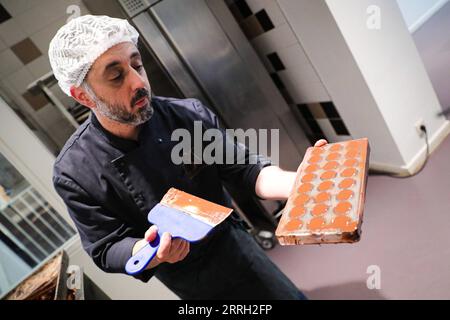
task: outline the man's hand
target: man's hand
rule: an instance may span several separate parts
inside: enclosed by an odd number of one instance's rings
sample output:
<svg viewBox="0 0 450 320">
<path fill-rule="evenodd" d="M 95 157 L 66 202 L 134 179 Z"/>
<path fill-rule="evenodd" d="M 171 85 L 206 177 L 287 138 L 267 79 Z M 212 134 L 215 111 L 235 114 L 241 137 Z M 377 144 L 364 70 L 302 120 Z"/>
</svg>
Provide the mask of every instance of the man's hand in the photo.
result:
<svg viewBox="0 0 450 320">
<path fill-rule="evenodd" d="M 189 242 L 184 240 L 180 238 L 172 239 L 171 235 L 167 232 L 164 232 L 160 240 L 160 245 L 157 252 L 155 256 L 152 260 L 147 267 L 147 269 L 153 268 L 161 263 L 166 262 L 171 263 L 175 263 L 184 259 L 190 251 L 190 247 Z M 158 229 L 154 224 L 146 232 L 144 238 L 136 243 L 133 248 L 132 253 L 134 255 L 144 246 L 149 242 L 153 241 L 156 238 Z"/>
<path fill-rule="evenodd" d="M 321 139 L 317 141 L 314 145 L 314 147 L 320 147 L 326 145 L 328 143 L 327 140 L 323 139 Z"/>
<path fill-rule="evenodd" d="M 255 187 L 255 191 L 257 195 L 261 198 L 269 200 L 286 200 L 288 197 L 294 185 L 296 176 L 296 172 L 291 172 L 283 170 L 277 166 L 268 166 L 261 170 L 258 176 Z M 328 142 L 324 139 L 319 139 L 314 145 L 314 147 L 320 147 L 326 145 Z"/>
</svg>

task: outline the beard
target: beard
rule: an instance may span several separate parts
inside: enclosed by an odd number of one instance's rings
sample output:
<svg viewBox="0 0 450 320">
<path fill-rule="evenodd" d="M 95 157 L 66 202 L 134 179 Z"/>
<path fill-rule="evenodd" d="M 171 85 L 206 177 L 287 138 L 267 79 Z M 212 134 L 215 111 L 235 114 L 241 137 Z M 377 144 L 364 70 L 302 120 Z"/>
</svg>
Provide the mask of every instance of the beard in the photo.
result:
<svg viewBox="0 0 450 320">
<path fill-rule="evenodd" d="M 154 111 L 151 105 L 151 98 L 149 98 L 149 103 L 139 109 L 135 112 L 131 112 L 127 111 L 124 105 L 116 104 L 108 104 L 102 101 L 97 101 L 97 111 L 101 114 L 110 119 L 124 124 L 137 126 L 149 120 L 152 116 Z"/>
<path fill-rule="evenodd" d="M 148 90 L 143 88 L 139 89 L 129 104 L 133 107 L 137 101 L 145 97 L 148 97 L 149 102 L 134 112 L 129 112 L 125 105 L 119 104 L 109 103 L 103 98 L 99 97 L 94 93 L 90 87 L 87 88 L 87 90 L 96 105 L 96 110 L 101 114 L 111 120 L 113 120 L 124 124 L 136 126 L 146 122 L 152 117 L 154 110 L 151 104 L 152 92 Z"/>
</svg>

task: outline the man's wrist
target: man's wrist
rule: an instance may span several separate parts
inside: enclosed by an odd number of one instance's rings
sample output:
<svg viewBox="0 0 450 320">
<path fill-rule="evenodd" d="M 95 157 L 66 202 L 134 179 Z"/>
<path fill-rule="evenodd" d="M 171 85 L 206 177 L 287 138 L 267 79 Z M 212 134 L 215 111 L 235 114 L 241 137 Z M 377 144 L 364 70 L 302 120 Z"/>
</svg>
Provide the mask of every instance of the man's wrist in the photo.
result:
<svg viewBox="0 0 450 320">
<path fill-rule="evenodd" d="M 261 198 L 269 200 L 286 200 L 290 193 L 295 181 L 296 173 L 294 172 L 285 171 L 280 168 L 276 166 L 271 166 L 263 168 L 260 173 L 257 179 L 255 187 L 255 191 L 257 195 Z"/>
</svg>

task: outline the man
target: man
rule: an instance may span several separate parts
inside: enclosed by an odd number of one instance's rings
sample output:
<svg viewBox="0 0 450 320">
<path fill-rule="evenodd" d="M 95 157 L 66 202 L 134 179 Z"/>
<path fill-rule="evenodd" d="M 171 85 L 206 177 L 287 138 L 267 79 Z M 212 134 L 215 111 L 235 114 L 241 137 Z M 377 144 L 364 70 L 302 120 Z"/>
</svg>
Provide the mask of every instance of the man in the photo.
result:
<svg viewBox="0 0 450 320">
<path fill-rule="evenodd" d="M 201 165 L 193 169 L 188 166 L 174 164 L 170 156 L 174 143 L 170 138 L 174 129 L 186 128 L 192 132 L 194 121 L 201 121 L 204 128 L 219 128 L 216 116 L 197 100 L 152 97 L 150 85 L 137 47 L 138 33 L 127 21 L 108 17 L 87 15 L 72 20 L 58 31 L 49 46 L 50 63 L 60 86 L 64 92 L 92 110 L 90 117 L 70 138 L 56 160 L 54 168 L 54 186 L 67 205 L 68 210 L 78 229 L 84 248 L 99 268 L 107 272 L 124 273 L 127 260 L 148 242 L 156 238 L 158 227 L 149 225 L 146 217 L 151 208 L 158 203 L 169 188 L 174 187 L 224 206 L 231 206 L 230 198 L 223 191 L 224 185 L 249 196 L 257 196 L 264 199 L 286 199 L 294 183 L 295 173 L 281 170 L 264 157 L 243 151 L 248 164 L 223 164 Z M 156 256 L 144 271 L 136 277 L 146 282 L 154 275 L 181 298 L 225 299 L 229 298 L 294 299 L 305 298 L 286 276 L 271 262 L 249 234 L 232 219 L 227 219 L 202 241 L 194 244 L 179 239 L 172 239 L 169 233 L 163 234 Z M 242 146 L 235 144 L 233 151 L 242 151 Z M 320 141 L 315 145 L 322 145 L 327 141 Z"/>
</svg>

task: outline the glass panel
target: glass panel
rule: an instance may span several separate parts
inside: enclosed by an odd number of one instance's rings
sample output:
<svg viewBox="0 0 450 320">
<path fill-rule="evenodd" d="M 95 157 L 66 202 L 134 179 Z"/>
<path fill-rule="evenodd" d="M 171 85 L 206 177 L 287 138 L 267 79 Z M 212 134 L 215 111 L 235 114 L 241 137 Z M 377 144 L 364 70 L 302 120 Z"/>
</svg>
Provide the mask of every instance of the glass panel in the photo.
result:
<svg viewBox="0 0 450 320">
<path fill-rule="evenodd" d="M 16 286 L 19 282 L 30 274 L 37 267 L 60 248 L 63 244 L 73 236 L 75 232 L 50 205 L 0 153 L 0 297 Z"/>
</svg>

